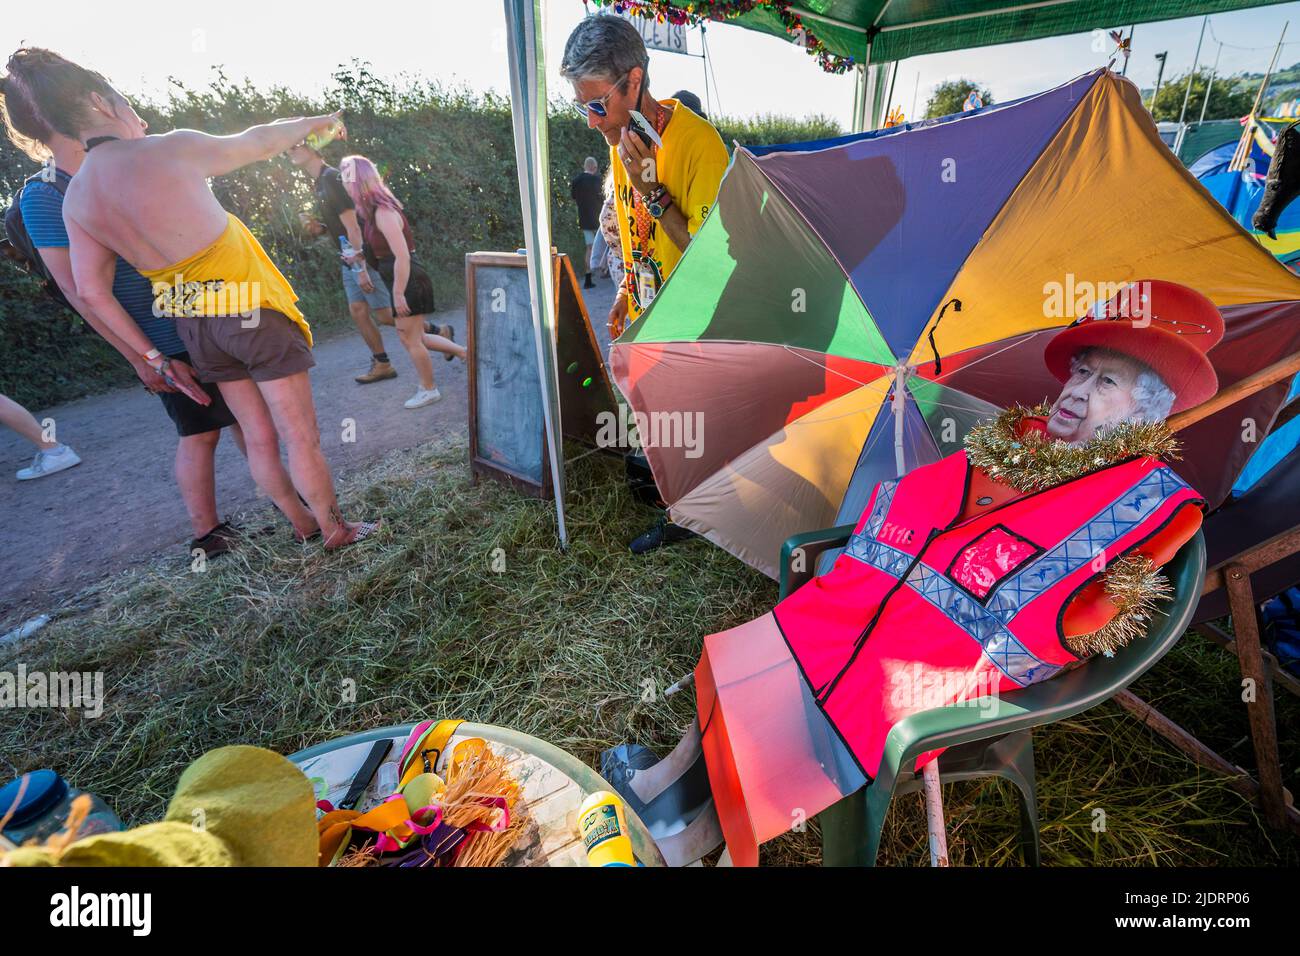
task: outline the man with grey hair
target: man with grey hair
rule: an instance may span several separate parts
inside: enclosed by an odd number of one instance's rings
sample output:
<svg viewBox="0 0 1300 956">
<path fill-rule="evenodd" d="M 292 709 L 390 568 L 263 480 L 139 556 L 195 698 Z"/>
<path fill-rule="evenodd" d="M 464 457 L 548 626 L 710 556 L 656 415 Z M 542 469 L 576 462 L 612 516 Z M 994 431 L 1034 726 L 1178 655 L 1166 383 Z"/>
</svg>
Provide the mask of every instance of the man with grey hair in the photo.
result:
<svg viewBox="0 0 1300 956">
<path fill-rule="evenodd" d="M 596 239 L 603 202 L 603 191 L 596 158 L 589 155 L 584 162 L 582 171 L 573 178 L 570 185 L 570 194 L 578 209 L 579 226 L 584 235 L 585 245 L 585 254 L 583 260 L 585 267 L 584 289 L 594 288 L 591 270 L 592 249 Z"/>
<path fill-rule="evenodd" d="M 675 266 L 713 204 L 730 157 L 715 128 L 674 99 L 656 100 L 648 89 L 649 58 L 640 34 L 630 22 L 610 14 L 597 14 L 581 21 L 568 38 L 559 72 L 574 86 L 574 107 L 609 145 L 626 279 L 610 313 L 611 334 L 618 335 L 646 309 Z"/>
<path fill-rule="evenodd" d="M 599 14 L 582 19 L 566 41 L 560 72 L 574 87 L 574 107 L 610 146 L 615 208 L 625 276 L 607 319 L 611 336 L 616 337 L 648 307 L 676 265 L 716 199 L 730 157 L 715 127 L 674 99 L 657 100 L 648 92 L 649 57 L 641 37 L 634 25 L 615 15 Z M 655 526 L 630 544 L 637 555 L 693 536 L 662 516 Z"/>
</svg>

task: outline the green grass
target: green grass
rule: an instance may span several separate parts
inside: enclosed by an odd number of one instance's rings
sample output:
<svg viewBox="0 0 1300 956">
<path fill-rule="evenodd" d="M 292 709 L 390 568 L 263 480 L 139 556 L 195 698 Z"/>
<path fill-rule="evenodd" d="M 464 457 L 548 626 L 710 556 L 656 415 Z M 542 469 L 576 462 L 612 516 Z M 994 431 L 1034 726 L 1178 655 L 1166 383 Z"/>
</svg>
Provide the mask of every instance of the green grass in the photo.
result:
<svg viewBox="0 0 1300 956">
<path fill-rule="evenodd" d="M 292 544 L 285 524 L 195 574 L 172 557 L 110 578 L 71 601 L 51 625 L 20 647 L 0 648 L 0 669 L 103 670 L 107 695 L 104 715 L 93 720 L 58 711 L 12 710 L 0 718 L 0 774 L 53 765 L 85 788 L 105 796 L 130 824 L 158 818 L 184 765 L 213 747 L 240 741 L 286 752 L 363 729 L 443 715 L 500 724 L 543 737 L 594 765 L 602 748 L 631 739 L 666 753 L 695 715 L 691 692 L 665 699 L 645 690 L 665 687 L 694 667 L 704 634 L 736 625 L 772 607 L 775 584 L 701 540 L 635 560 L 625 544 L 654 518 L 631 500 L 620 478 L 622 463 L 591 454 L 568 470 L 569 549 L 557 548 L 552 506 L 491 483 L 470 483 L 463 438 L 387 456 L 344 482 L 341 496 L 348 514 L 385 517 L 385 531 L 374 542 L 336 554 Z M 1298 841 L 1269 831 L 1238 795 L 1109 704 L 1036 735 L 1040 820 L 1047 864 L 1294 864 L 1300 861 Z M 1136 688 L 1210 742 L 1230 748 L 1244 725 L 1231 659 L 1192 636 Z M 1017 864 L 1015 797 L 1002 783 L 975 782 L 945 789 L 952 858 L 959 864 Z M 920 796 L 901 797 L 890 817 L 881 859 L 894 864 L 924 864 L 928 857 Z M 818 863 L 820 854 L 816 824 L 764 846 L 765 864 Z M 1279 726 L 1294 726 L 1295 701 L 1278 700 Z M 1283 758 L 1293 781 L 1298 754 L 1290 747 Z M 1105 811 L 1106 830 L 1093 832 L 1096 809 Z M 1249 744 L 1229 756 L 1248 766 Z M 505 559 L 505 571 L 493 572 L 494 549 Z M 245 518 L 251 528 L 268 522 L 260 513 Z"/>
</svg>

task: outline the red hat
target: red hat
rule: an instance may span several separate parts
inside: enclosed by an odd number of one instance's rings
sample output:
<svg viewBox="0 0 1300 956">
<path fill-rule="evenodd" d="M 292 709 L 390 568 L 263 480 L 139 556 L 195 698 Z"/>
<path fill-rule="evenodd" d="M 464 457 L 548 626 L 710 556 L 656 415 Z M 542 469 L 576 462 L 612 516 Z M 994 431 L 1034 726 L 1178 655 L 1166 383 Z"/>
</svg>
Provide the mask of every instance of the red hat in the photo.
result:
<svg viewBox="0 0 1300 956">
<path fill-rule="evenodd" d="M 1171 414 L 1188 409 L 1213 397 L 1218 391 L 1217 376 L 1206 355 L 1224 336 L 1224 321 L 1218 309 L 1209 298 L 1188 286 L 1164 280 L 1137 280 L 1054 336 L 1047 346 L 1043 357 L 1050 372 L 1063 383 L 1071 377 L 1070 360 L 1084 348 L 1099 347 L 1121 353 L 1148 365 L 1175 394 Z"/>
</svg>

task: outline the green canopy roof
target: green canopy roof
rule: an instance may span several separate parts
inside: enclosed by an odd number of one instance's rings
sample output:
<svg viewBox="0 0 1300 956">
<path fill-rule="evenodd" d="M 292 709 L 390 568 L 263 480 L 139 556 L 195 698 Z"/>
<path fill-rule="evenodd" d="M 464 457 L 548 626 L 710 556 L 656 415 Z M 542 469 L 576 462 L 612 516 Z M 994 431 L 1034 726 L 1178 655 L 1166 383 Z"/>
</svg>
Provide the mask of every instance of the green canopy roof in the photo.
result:
<svg viewBox="0 0 1300 956">
<path fill-rule="evenodd" d="M 867 40 L 872 37 L 871 64 L 925 54 L 1089 31 L 1093 29 L 1224 12 L 1278 3 L 1286 0 L 801 0 L 788 4 L 787 11 L 800 17 L 805 27 L 833 55 L 852 58 L 859 63 L 867 62 Z M 750 29 L 783 37 L 788 35 L 787 23 L 776 9 L 786 4 L 760 5 L 730 21 Z M 747 6 L 746 4 L 701 2 L 697 0 L 667 0 L 642 6 L 672 7 L 690 14 Z"/>
</svg>

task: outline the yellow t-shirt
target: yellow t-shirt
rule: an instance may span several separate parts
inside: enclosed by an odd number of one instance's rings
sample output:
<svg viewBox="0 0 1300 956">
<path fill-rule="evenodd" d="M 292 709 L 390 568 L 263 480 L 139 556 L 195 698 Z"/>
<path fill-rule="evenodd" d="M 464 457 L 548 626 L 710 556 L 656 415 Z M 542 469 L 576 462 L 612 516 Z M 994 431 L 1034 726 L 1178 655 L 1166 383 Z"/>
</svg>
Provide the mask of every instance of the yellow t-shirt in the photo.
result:
<svg viewBox="0 0 1300 956">
<path fill-rule="evenodd" d="M 296 293 L 243 222 L 229 212 L 226 229 L 209 247 L 175 264 L 156 270 L 140 270 L 153 284 L 155 314 L 169 316 L 249 316 L 261 307 L 279 312 L 298 324 L 310 346 L 313 342 L 310 328 L 296 302 Z"/>
<path fill-rule="evenodd" d="M 655 149 L 656 176 L 686 218 L 689 234 L 696 233 L 716 199 L 722 177 L 729 163 L 728 152 L 716 128 L 672 98 L 660 102 L 673 111 L 661 135 L 663 146 Z M 643 250 L 632 239 L 637 228 L 633 188 L 615 147 L 610 147 L 616 206 L 629 307 L 629 322 L 639 317 L 671 273 L 683 253 L 653 218 L 648 217 L 648 235 Z"/>
</svg>

